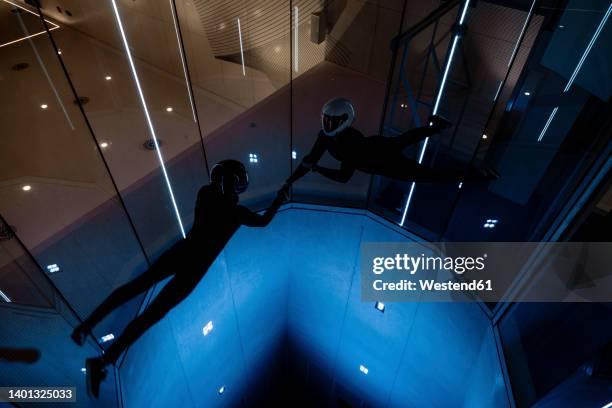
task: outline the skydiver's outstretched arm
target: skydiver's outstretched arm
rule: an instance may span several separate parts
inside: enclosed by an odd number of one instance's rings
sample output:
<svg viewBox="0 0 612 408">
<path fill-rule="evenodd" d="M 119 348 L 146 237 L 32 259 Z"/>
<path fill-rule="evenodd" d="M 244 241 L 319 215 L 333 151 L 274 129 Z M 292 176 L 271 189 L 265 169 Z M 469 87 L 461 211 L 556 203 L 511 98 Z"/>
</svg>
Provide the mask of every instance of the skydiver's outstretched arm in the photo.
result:
<svg viewBox="0 0 612 408">
<path fill-rule="evenodd" d="M 285 181 L 290 184 L 291 184 L 299 179 L 308 173 L 312 168 L 321 158 L 327 149 L 328 143 L 328 138 L 320 132 L 311 150 L 304 158 L 300 164 L 290 177 Z"/>
<path fill-rule="evenodd" d="M 289 185 L 285 184 L 278 192 L 275 199 L 269 208 L 265 212 L 263 215 L 254 212 L 243 206 L 238 206 L 237 211 L 240 224 L 243 225 L 255 227 L 265 227 L 271 222 L 281 205 L 288 199 Z"/>
<path fill-rule="evenodd" d="M 354 173 L 356 168 L 347 165 L 343 162 L 340 169 L 333 169 L 322 167 L 315 165 L 312 170 L 319 173 L 325 177 L 337 182 L 344 183 L 348 182 Z"/>
</svg>

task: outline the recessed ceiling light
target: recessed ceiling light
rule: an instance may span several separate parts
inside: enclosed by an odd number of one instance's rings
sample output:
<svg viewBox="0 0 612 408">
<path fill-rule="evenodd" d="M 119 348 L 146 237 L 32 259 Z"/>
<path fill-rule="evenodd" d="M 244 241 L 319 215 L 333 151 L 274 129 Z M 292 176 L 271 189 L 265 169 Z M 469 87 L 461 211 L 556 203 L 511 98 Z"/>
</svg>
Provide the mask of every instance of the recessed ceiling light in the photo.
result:
<svg viewBox="0 0 612 408">
<path fill-rule="evenodd" d="M 79 96 L 78 99 L 74 99 L 73 102 L 74 104 L 78 106 L 81 105 L 85 105 L 89 103 L 90 102 L 90 98 L 86 96 Z"/>
<path fill-rule="evenodd" d="M 84 368 L 81 368 L 81 372 L 84 373 L 86 373 L 86 368 L 82 367 Z"/>
<path fill-rule="evenodd" d="M 359 370 L 360 368 L 360 370 L 363 374 L 367 375 L 369 371 L 369 369 L 363 365 L 360 365 Z"/>
<path fill-rule="evenodd" d="M 148 150 L 153 151 L 155 151 L 157 148 L 155 142 L 156 141 L 152 138 L 150 138 L 143 142 L 143 147 Z M 157 139 L 157 146 L 161 147 L 164 143 L 161 139 Z"/>
<path fill-rule="evenodd" d="M 296 151 L 292 151 L 292 159 L 295 159 L 293 160 L 297 159 L 297 153 Z"/>
<path fill-rule="evenodd" d="M 221 386 L 218 390 L 218 394 L 221 395 L 225 392 L 225 386 Z"/>
<path fill-rule="evenodd" d="M 524 93 L 525 96 L 529 96 L 532 94 L 528 91 L 527 91 L 525 92 Z"/>
<path fill-rule="evenodd" d="M 482 139 L 486 139 L 489 137 L 485 134 L 483 134 L 482 137 Z"/>
<path fill-rule="evenodd" d="M 203 327 L 202 331 L 204 336 L 207 336 L 213 329 L 213 323 L 214 322 L 210 321 Z"/>
<path fill-rule="evenodd" d="M 43 109 L 47 109 L 48 107 L 48 105 L 46 104 L 42 104 L 39 106 Z"/>
<path fill-rule="evenodd" d="M 57 51 L 58 55 L 62 55 L 62 53 L 61 49 Z"/>
<path fill-rule="evenodd" d="M 498 222 L 498 219 L 487 219 L 483 226 L 485 228 L 489 228 L 491 229 L 495 227 Z"/>
<path fill-rule="evenodd" d="M 23 62 L 15 64 L 10 68 L 15 71 L 19 71 L 27 69 L 29 66 L 29 64 L 25 62 Z"/>
<path fill-rule="evenodd" d="M 258 163 L 258 155 L 253 153 L 250 153 L 249 156 L 249 162 L 252 163 Z"/>
<path fill-rule="evenodd" d="M 173 110 L 174 109 L 170 106 L 168 106 L 167 108 L 166 106 L 166 111 L 168 112 L 172 112 Z"/>
<path fill-rule="evenodd" d="M 378 300 L 375 304 L 375 308 L 381 312 L 385 313 L 384 312 L 385 308 L 385 304 L 382 302 L 378 302 Z"/>
<path fill-rule="evenodd" d="M 24 185 L 23 187 L 22 185 L 22 190 L 25 191 L 29 191 L 33 188 L 29 185 Z"/>
<path fill-rule="evenodd" d="M 109 143 L 104 141 L 105 142 L 101 142 L 100 145 L 100 147 L 103 148 L 103 149 L 108 147 L 109 145 Z"/>
<path fill-rule="evenodd" d="M 103 343 L 113 340 L 115 337 L 113 333 L 109 333 L 109 334 L 102 336 L 100 340 Z"/>
<path fill-rule="evenodd" d="M 109 81 L 113 78 L 109 75 L 106 75 L 105 78 L 106 81 Z"/>
<path fill-rule="evenodd" d="M 51 265 L 47 265 L 46 268 L 47 269 L 49 273 L 55 273 L 59 271 L 60 269 L 58 265 L 56 264 L 49 264 Z"/>
</svg>

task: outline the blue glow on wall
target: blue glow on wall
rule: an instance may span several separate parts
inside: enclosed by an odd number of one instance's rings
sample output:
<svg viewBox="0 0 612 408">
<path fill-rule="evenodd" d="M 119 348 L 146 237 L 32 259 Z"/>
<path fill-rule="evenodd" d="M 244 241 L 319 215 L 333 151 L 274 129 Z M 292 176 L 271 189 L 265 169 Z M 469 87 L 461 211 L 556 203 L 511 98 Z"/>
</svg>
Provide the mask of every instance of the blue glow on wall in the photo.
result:
<svg viewBox="0 0 612 408">
<path fill-rule="evenodd" d="M 256 405 L 257 396 L 268 384 L 263 378 L 279 355 L 289 354 L 302 386 L 323 389 L 322 402 L 327 398 L 357 399 L 373 406 L 508 406 L 502 374 L 489 319 L 479 305 L 472 303 L 395 303 L 382 314 L 377 306 L 360 300 L 359 250 L 361 243 L 409 240 L 404 234 L 385 222 L 367 217 L 358 212 L 337 213 L 312 208 L 283 210 L 266 229 L 241 228 L 193 293 L 130 349 L 120 370 L 120 376 L 125 406 L 217 406 Z M 214 315 L 213 329 L 205 338 L 201 331 Z"/>
</svg>

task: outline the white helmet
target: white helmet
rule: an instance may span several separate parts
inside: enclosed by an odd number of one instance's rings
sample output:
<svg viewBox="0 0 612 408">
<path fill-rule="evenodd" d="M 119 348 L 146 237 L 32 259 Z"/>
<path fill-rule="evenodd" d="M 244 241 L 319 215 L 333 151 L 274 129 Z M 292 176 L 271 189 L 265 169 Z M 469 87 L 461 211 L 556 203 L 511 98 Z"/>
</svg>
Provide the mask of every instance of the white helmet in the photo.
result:
<svg viewBox="0 0 612 408">
<path fill-rule="evenodd" d="M 323 106 L 321 115 L 323 132 L 328 136 L 334 136 L 338 133 L 351 126 L 354 121 L 356 113 L 352 103 L 347 98 L 334 98 L 329 101 Z"/>
</svg>

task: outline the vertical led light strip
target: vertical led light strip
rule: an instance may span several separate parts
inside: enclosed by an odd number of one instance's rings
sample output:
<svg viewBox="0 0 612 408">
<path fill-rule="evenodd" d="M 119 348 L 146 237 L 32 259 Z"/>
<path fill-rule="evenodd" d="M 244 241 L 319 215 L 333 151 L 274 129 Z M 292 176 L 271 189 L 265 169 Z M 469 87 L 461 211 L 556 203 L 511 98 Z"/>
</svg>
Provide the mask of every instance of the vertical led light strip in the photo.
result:
<svg viewBox="0 0 612 408">
<path fill-rule="evenodd" d="M 462 25 L 464 22 L 469 4 L 470 0 L 466 0 L 465 4 L 464 5 L 459 23 L 459 25 Z"/>
<path fill-rule="evenodd" d="M 147 106 L 130 50 L 126 36 L 115 0 L 111 0 L 115 16 L 120 32 L 125 50 L 140 99 L 145 115 L 146 120 L 155 146 L 155 150 L 161 167 L 168 191 L 183 238 L 187 237 L 186 236 L 179 211 L 176 202 L 168 175 L 165 166 L 163 157 L 161 153 L 155 131 Z"/>
<path fill-rule="evenodd" d="M 444 90 L 450 68 L 453 58 L 457 43 L 458 43 L 459 37 L 458 35 L 455 35 L 452 45 L 447 64 L 445 68 L 440 87 L 434 106 L 432 113 L 435 115 L 437 113 L 439 106 Z"/>
<path fill-rule="evenodd" d="M 536 1 L 537 0 L 533 0 L 529 11 L 528 14 L 525 19 L 523 26 L 515 44 L 513 51 L 509 59 L 507 66 L 510 67 L 512 61 L 516 52 L 518 51 L 519 45 L 520 42 L 524 32 L 526 29 L 535 5 Z"/>
<path fill-rule="evenodd" d="M 531 6 L 527 15 L 525 19 L 521 30 L 518 36 L 513 50 L 507 64 L 507 66 L 509 69 L 519 48 L 519 45 L 522 40 L 524 34 L 531 17 L 536 1 L 537 0 L 533 0 Z M 501 80 L 498 87 L 492 102 L 496 102 L 499 96 L 503 85 L 505 80 Z M 509 74 L 509 71 L 506 75 L 506 78 Z"/>
<path fill-rule="evenodd" d="M 179 51 L 180 57 L 184 75 L 185 82 L 188 93 L 194 122 L 197 123 L 197 119 L 195 111 L 194 100 L 189 83 L 187 72 L 185 56 L 183 52 L 183 48 L 180 37 L 179 32 L 177 21 L 177 13 L 175 9 L 173 0 L 169 0 L 170 5 L 172 13 L 172 17 Z"/>
<path fill-rule="evenodd" d="M 10 303 L 13 301 L 1 290 L 0 291 L 0 296 L 5 302 Z"/>
<path fill-rule="evenodd" d="M 502 79 L 499 83 L 496 93 L 493 99 L 494 103 L 496 101 L 499 96 L 500 92 L 502 88 L 502 86 L 504 82 Z"/>
<path fill-rule="evenodd" d="M 548 119 L 539 136 L 537 140 L 539 142 L 542 140 L 548 128 L 551 123 L 557 112 L 559 107 L 555 107 L 551 113 Z"/>
<path fill-rule="evenodd" d="M 459 34 L 455 34 L 443 75 L 432 113 L 433 115 L 437 114 L 439 106 L 444 90 L 454 55 L 460 36 Z M 412 182 L 406 203 L 402 215 L 400 226 L 404 225 L 407 214 L 411 201 L 416 183 Z M 459 21 L 459 26 L 463 25 L 467 12 L 470 0 L 466 0 L 463 6 L 462 12 Z M 425 138 L 418 157 L 418 163 L 421 164 L 427 147 L 429 138 Z"/>
<path fill-rule="evenodd" d="M 573 83 L 591 50 L 595 42 L 599 36 L 604 27 L 607 22 L 612 11 L 612 4 L 610 4 L 607 10 L 599 24 L 575 68 L 562 93 L 567 93 L 571 87 Z M 542 140 L 548 128 L 556 114 L 559 107 L 558 106 L 553 109 L 550 115 L 537 140 L 539 142 Z"/>
<path fill-rule="evenodd" d="M 241 55 L 241 59 L 243 76 L 246 76 L 244 58 L 243 41 L 242 37 L 240 20 L 241 19 L 237 18 L 238 31 L 239 35 L 240 51 Z"/>
<path fill-rule="evenodd" d="M 299 11 L 297 6 L 295 7 L 294 8 L 294 71 L 297 73 L 299 69 L 298 60 L 299 58 L 298 41 L 299 35 L 298 37 L 299 31 Z"/>
<path fill-rule="evenodd" d="M 611 13 L 612 9 L 612 4 L 610 4 L 605 14 L 583 54 L 571 76 L 566 86 L 563 91 L 564 93 L 568 91 L 572 85 L 584 62 L 591 50 L 594 44 L 604 27 Z"/>
</svg>

